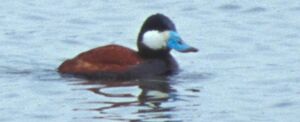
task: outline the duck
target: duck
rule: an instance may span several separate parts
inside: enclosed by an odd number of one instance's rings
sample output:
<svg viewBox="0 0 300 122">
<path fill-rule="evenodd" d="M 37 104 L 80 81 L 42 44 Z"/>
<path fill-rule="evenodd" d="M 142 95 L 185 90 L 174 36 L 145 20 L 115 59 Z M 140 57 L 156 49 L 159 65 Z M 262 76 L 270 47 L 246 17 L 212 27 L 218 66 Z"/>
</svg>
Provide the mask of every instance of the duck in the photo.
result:
<svg viewBox="0 0 300 122">
<path fill-rule="evenodd" d="M 176 51 L 185 53 L 192 52 L 197 52 L 198 49 L 187 44 L 183 41 L 176 29 L 175 25 L 170 18 L 160 13 L 155 13 L 157 14 L 150 15 L 144 22 L 138 34 L 137 41 L 137 51 L 120 45 L 115 44 L 111 44 L 99 47 L 83 52 L 79 54 L 73 58 L 65 61 L 58 67 L 58 72 L 63 75 L 74 76 L 82 77 L 90 79 L 124 79 L 145 78 L 149 78 L 158 76 L 166 76 L 174 74 L 178 72 L 179 67 L 177 62 L 171 54 L 171 50 L 176 50 Z"/>
</svg>

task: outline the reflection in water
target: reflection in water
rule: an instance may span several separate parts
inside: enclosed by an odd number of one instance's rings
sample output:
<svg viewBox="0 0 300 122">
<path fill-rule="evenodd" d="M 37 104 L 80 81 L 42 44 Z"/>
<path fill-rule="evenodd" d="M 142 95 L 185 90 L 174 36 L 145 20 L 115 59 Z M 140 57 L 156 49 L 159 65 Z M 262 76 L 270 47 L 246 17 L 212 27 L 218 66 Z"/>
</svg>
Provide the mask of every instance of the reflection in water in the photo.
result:
<svg viewBox="0 0 300 122">
<path fill-rule="evenodd" d="M 139 115 L 144 114 L 141 116 L 149 116 L 150 118 L 161 119 L 169 119 L 172 117 L 169 115 L 159 114 L 151 115 L 147 115 L 147 113 L 151 114 L 152 113 L 165 112 L 174 111 L 176 107 L 170 107 L 162 106 L 162 103 L 167 102 L 170 100 L 175 100 L 176 95 L 174 95 L 175 90 L 171 88 L 171 87 L 167 78 L 158 78 L 160 79 L 152 80 L 154 79 L 148 80 L 149 79 L 130 81 L 87 81 L 83 83 L 80 83 L 80 85 L 100 85 L 99 87 L 87 88 L 87 90 L 92 92 L 106 99 L 100 101 L 94 102 L 87 102 L 90 103 L 94 103 L 103 105 L 104 104 L 109 106 L 106 106 L 87 110 L 97 111 L 101 113 L 100 117 L 92 117 L 97 118 L 114 119 L 109 116 L 105 116 L 105 114 L 112 114 L 108 111 L 115 109 L 120 109 L 120 113 L 122 113 L 122 108 L 127 107 L 133 107 L 138 108 L 133 111 L 131 110 L 127 110 L 133 113 L 130 114 L 135 114 Z M 137 96 L 133 94 L 137 87 L 140 92 Z M 127 100 L 120 100 L 114 101 L 113 98 L 124 98 Z M 136 88 L 133 90 L 124 89 L 125 87 Z M 108 89 L 114 89 L 109 91 L 104 91 Z M 125 116 L 121 118 L 126 118 Z M 121 94 L 120 92 L 121 89 Z M 78 110 L 80 109 L 75 109 Z"/>
<path fill-rule="evenodd" d="M 143 105 L 148 106 L 150 109 L 139 110 L 138 113 L 157 112 L 163 112 L 174 111 L 175 107 L 162 107 L 161 104 L 168 101 L 170 99 L 175 99 L 175 95 L 172 95 L 172 92 L 176 92 L 170 86 L 170 84 L 166 81 L 141 81 L 138 87 L 142 89 L 142 91 L 138 98 L 140 104 Z M 169 118 L 172 117 L 167 115 L 161 116 L 161 115 L 157 118 Z"/>
</svg>

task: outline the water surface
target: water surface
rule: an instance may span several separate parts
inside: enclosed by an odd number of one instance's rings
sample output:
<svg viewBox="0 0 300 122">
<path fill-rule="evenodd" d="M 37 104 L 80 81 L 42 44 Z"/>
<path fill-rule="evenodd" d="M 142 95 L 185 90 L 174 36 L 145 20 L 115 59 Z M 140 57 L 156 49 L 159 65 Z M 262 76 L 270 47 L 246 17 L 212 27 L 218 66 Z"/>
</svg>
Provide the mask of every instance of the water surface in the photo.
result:
<svg viewBox="0 0 300 122">
<path fill-rule="evenodd" d="M 176 0 L 154 1 L 126 0 L 117 2 L 109 0 L 96 1 L 68 0 L 33 0 L 29 1 L 19 0 L 1 1 L 0 8 L 0 81 L 0 122 L 8 122 L 29 121 L 33 122 L 50 121 L 70 121 L 74 122 L 91 121 L 188 121 L 197 122 L 201 121 L 218 122 L 266 122 L 299 121 L 300 103 L 300 52 L 300 43 L 299 39 L 300 25 L 300 4 L 297 0 L 283 1 L 236 1 L 232 0 L 220 1 L 182 1 Z M 145 18 L 157 12 L 163 13 L 170 17 L 176 24 L 178 31 L 184 40 L 194 46 L 199 48 L 200 52 L 193 54 L 172 53 L 181 66 L 181 72 L 175 76 L 151 79 L 120 82 L 114 81 L 91 81 L 83 79 L 62 77 L 55 71 L 59 64 L 68 58 L 74 57 L 80 52 L 99 46 L 107 44 L 120 44 L 135 49 L 137 34 Z"/>
</svg>

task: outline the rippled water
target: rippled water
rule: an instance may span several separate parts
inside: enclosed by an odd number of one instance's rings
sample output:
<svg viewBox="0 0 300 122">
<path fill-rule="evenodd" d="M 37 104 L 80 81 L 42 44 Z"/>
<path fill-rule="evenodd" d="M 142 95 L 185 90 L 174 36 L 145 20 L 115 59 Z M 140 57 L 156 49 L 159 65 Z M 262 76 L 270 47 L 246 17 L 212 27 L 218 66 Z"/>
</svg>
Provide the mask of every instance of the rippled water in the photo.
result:
<svg viewBox="0 0 300 122">
<path fill-rule="evenodd" d="M 29 0 L 9 0 L 1 1 L 0 8 L 0 122 L 35 121 L 70 121 L 74 122 L 91 121 L 186 121 L 225 122 L 268 122 L 299 121 L 300 105 L 300 36 L 300 4 L 297 0 L 283 1 L 245 1 L 241 2 L 233 0 L 219 1 L 192 1 L 166 0 L 162 2 L 156 1 L 125 0 L 116 2 L 111 0 L 84 1 L 80 0 Z M 164 78 L 122 82 L 114 81 L 88 81 L 83 79 L 69 78 L 63 78 L 56 71 L 56 67 L 63 61 L 76 55 L 80 52 L 99 46 L 112 43 L 121 44 L 136 49 L 135 44 L 138 31 L 145 18 L 152 14 L 158 12 L 163 13 L 170 17 L 176 24 L 179 32 L 186 41 L 201 50 L 195 54 L 183 54 L 172 52 L 178 61 L 182 70 L 178 75 Z"/>
</svg>

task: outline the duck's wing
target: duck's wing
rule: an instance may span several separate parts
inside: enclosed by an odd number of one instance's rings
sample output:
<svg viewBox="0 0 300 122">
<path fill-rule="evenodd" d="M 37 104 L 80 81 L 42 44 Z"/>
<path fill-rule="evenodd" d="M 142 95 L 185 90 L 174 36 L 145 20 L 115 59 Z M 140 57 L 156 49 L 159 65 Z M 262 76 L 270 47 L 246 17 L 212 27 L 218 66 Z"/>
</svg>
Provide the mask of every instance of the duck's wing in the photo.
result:
<svg viewBox="0 0 300 122">
<path fill-rule="evenodd" d="M 84 52 L 80 54 L 74 58 L 69 60 L 67 60 L 60 65 L 58 69 L 59 72 L 64 73 L 74 73 L 78 74 L 83 73 L 107 72 L 120 72 L 128 70 L 129 68 L 142 62 L 141 58 L 138 56 L 137 52 L 128 48 L 122 46 L 116 45 L 108 45 L 106 46 L 100 47 Z"/>
</svg>

